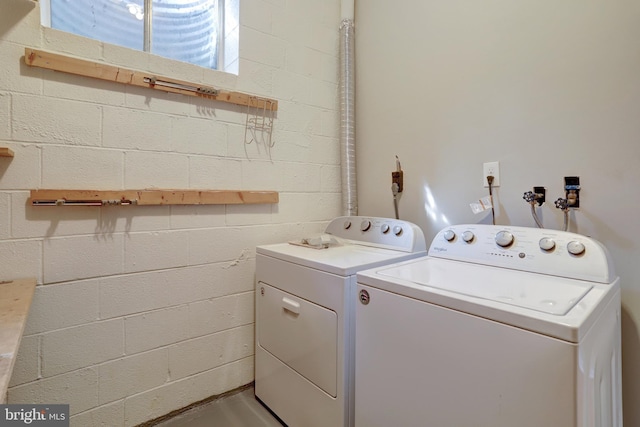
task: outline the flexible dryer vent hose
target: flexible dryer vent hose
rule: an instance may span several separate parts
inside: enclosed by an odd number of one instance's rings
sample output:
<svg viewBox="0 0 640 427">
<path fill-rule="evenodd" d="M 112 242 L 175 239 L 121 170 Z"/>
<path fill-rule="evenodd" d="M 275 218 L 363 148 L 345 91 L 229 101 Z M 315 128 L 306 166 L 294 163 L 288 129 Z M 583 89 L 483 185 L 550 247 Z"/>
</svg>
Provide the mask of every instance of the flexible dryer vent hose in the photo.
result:
<svg viewBox="0 0 640 427">
<path fill-rule="evenodd" d="M 343 215 L 348 216 L 358 215 L 356 176 L 355 133 L 355 103 L 354 24 L 351 19 L 343 19 L 340 28 L 340 64 L 339 87 L 340 115 L 341 174 L 342 182 L 342 201 Z"/>
</svg>

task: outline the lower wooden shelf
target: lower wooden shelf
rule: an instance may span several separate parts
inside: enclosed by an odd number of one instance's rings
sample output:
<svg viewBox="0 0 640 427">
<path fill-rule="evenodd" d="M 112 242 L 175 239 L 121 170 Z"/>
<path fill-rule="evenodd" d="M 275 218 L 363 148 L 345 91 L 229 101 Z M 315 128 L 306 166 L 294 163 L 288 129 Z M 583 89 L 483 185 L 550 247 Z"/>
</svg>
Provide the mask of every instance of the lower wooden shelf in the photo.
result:
<svg viewBox="0 0 640 427">
<path fill-rule="evenodd" d="M 32 190 L 30 194 L 31 203 L 35 206 L 94 206 L 117 205 L 199 205 L 222 204 L 269 204 L 278 203 L 279 199 L 278 193 L 273 191 L 210 190 L 190 190 L 156 189 L 132 190 L 75 190 L 43 189 L 41 190 Z"/>
</svg>

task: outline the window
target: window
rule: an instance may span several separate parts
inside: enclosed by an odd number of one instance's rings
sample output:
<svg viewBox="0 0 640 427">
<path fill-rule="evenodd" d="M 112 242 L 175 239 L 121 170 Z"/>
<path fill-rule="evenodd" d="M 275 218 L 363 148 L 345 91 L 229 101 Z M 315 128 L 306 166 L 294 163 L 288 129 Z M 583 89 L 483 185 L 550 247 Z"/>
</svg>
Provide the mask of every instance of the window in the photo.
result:
<svg viewBox="0 0 640 427">
<path fill-rule="evenodd" d="M 239 0 L 41 0 L 42 24 L 49 27 L 110 43 L 209 68 L 236 73 L 238 69 Z"/>
</svg>

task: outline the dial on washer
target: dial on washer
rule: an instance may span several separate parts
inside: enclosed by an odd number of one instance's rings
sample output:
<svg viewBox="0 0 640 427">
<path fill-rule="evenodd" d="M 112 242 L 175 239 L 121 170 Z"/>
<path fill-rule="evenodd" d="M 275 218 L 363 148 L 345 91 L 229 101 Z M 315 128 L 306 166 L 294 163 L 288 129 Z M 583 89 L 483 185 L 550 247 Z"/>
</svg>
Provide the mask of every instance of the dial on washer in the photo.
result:
<svg viewBox="0 0 640 427">
<path fill-rule="evenodd" d="M 495 242 L 501 247 L 508 247 L 512 245 L 514 241 L 514 237 L 512 233 L 508 231 L 504 230 L 499 232 L 498 232 L 495 237 Z"/>
<path fill-rule="evenodd" d="M 548 252 L 549 251 L 553 250 L 555 247 L 555 241 L 552 239 L 548 237 L 543 237 L 539 242 L 539 247 L 543 250 Z"/>
<path fill-rule="evenodd" d="M 578 241 L 570 241 L 567 245 L 567 249 L 570 254 L 575 255 L 580 255 L 584 253 L 586 248 L 585 248 L 584 244 Z"/>
</svg>

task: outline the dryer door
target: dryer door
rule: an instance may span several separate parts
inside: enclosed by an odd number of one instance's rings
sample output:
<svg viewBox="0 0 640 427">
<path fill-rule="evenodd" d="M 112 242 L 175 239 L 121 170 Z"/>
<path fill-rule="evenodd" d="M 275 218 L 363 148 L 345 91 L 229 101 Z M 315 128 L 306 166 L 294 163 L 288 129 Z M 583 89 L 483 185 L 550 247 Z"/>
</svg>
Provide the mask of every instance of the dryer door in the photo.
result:
<svg viewBox="0 0 640 427">
<path fill-rule="evenodd" d="M 259 326 L 257 339 L 260 346 L 330 395 L 336 398 L 337 380 L 337 357 L 338 327 L 337 316 L 335 312 L 259 281 L 257 290 L 260 294 L 257 299 L 258 308 L 257 310 Z"/>
</svg>

